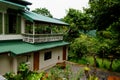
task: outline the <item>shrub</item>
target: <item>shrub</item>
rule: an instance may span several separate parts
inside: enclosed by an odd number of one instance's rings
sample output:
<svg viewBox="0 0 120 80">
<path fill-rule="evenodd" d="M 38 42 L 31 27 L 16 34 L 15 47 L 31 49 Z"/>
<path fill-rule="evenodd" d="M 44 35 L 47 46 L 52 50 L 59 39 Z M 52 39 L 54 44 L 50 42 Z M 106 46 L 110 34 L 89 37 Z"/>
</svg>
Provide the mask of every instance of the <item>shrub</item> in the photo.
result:
<svg viewBox="0 0 120 80">
<path fill-rule="evenodd" d="M 26 80 L 38 80 L 42 78 L 43 76 L 43 72 L 40 73 L 34 72 L 32 73 L 31 73 L 27 76 Z"/>
<path fill-rule="evenodd" d="M 8 80 L 16 80 L 14 79 L 15 75 L 13 72 L 9 72 L 5 74 L 4 77 Z"/>
<path fill-rule="evenodd" d="M 20 74 L 23 79 L 23 80 L 27 79 L 26 78 L 30 73 L 28 66 L 26 63 L 21 63 L 18 68 L 19 73 L 17 74 Z"/>
</svg>

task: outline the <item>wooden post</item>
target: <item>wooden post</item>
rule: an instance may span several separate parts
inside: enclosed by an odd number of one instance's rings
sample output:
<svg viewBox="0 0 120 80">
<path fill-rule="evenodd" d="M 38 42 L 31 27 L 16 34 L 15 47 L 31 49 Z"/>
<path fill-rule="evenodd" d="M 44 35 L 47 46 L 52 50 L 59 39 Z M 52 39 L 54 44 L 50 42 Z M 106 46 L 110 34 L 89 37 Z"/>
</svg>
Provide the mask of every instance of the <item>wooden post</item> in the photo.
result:
<svg viewBox="0 0 120 80">
<path fill-rule="evenodd" d="M 63 59 L 65 62 L 66 59 L 66 55 L 67 57 L 66 52 L 66 46 L 63 46 Z"/>
</svg>

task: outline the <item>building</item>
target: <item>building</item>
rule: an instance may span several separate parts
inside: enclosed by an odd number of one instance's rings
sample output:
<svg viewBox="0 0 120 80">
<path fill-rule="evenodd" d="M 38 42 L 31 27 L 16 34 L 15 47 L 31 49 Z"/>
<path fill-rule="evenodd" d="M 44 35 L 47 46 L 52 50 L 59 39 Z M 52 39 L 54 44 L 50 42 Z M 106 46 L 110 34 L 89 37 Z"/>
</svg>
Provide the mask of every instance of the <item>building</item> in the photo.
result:
<svg viewBox="0 0 120 80">
<path fill-rule="evenodd" d="M 68 24 L 56 19 L 51 18 L 40 15 L 29 11 L 29 9 L 27 6 L 33 4 L 24 0 L 0 0 L 0 74 L 4 74 L 7 72 L 13 72 L 17 74 L 19 64 L 23 62 L 26 62 L 29 66 L 32 71 L 36 70 L 37 71 L 48 69 L 50 67 L 54 66 L 57 62 L 61 62 L 68 59 L 67 58 L 68 49 L 67 47 L 69 43 L 63 41 L 63 34 L 53 31 L 53 27 L 55 28 L 59 28 L 63 26 L 68 26 Z"/>
</svg>

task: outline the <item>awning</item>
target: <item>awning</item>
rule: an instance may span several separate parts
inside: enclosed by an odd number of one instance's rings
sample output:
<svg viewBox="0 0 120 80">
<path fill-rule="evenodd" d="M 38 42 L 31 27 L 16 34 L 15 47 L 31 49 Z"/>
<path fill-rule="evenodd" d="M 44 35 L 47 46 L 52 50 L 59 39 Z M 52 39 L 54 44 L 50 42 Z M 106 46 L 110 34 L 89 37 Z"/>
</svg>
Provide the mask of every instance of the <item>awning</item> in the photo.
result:
<svg viewBox="0 0 120 80">
<path fill-rule="evenodd" d="M 36 21 L 43 22 L 51 24 L 64 25 L 70 25 L 66 23 L 57 19 L 52 18 L 48 17 L 38 14 L 34 13 L 35 12 L 26 11 L 24 13 L 23 11 L 23 16 L 28 20 L 32 22 Z"/>
<path fill-rule="evenodd" d="M 22 8 L 23 8 L 27 7 L 16 3 L 15 3 L 5 0 L 0 0 L 0 2 L 4 3 L 8 5 L 11 5 Z"/>
<path fill-rule="evenodd" d="M 14 55 L 26 54 L 27 53 L 38 51 L 51 48 L 63 46 L 70 44 L 67 42 L 62 41 L 52 42 L 42 43 L 36 44 L 32 44 L 24 42 L 20 40 L 17 41 L 4 41 L 0 42 L 0 54 L 7 52 L 9 52 L 13 54 Z"/>
</svg>

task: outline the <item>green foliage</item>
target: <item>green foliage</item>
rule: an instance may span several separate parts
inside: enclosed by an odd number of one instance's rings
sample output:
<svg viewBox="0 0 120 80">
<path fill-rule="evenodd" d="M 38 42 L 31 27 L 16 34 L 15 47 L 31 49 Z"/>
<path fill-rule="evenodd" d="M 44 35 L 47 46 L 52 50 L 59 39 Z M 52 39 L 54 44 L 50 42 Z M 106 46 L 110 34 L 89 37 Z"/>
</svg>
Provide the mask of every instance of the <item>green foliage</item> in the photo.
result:
<svg viewBox="0 0 120 80">
<path fill-rule="evenodd" d="M 4 77 L 8 80 L 15 80 L 14 76 L 15 78 L 15 74 L 11 72 L 9 72 L 5 74 Z"/>
<path fill-rule="evenodd" d="M 33 72 L 27 76 L 26 80 L 38 80 L 42 78 L 43 76 L 43 72 L 39 73 L 35 72 Z"/>
<path fill-rule="evenodd" d="M 70 24 L 70 28 L 67 35 L 65 36 L 67 41 L 71 41 L 70 49 L 69 54 L 69 59 L 75 61 L 75 62 L 80 59 L 82 59 L 82 60 L 78 62 L 80 62 L 85 64 L 87 62 L 83 60 L 82 57 L 89 54 L 90 55 L 96 55 L 103 59 L 101 60 L 97 59 L 98 65 L 100 67 L 109 69 L 108 68 L 110 67 L 108 67 L 112 58 L 113 60 L 113 64 L 115 59 L 119 59 L 120 57 L 120 0 L 89 0 L 89 5 L 91 6 L 87 9 L 84 9 L 84 10 L 83 14 L 81 11 L 73 9 L 69 9 L 67 14 L 64 18 L 64 22 L 65 21 Z M 90 37 L 85 35 L 80 36 L 80 31 L 83 31 L 85 34 L 88 30 L 92 30 L 90 29 L 96 29 L 97 31 L 97 38 Z M 107 58 L 110 61 L 106 61 Z M 110 60 L 110 56 L 112 56 L 112 57 Z M 112 64 L 113 68 L 114 70 L 114 67 Z"/>
<path fill-rule="evenodd" d="M 96 38 L 87 36 L 88 35 L 81 34 L 79 38 L 76 38 L 74 42 L 70 45 L 70 52 L 72 53 L 69 53 L 70 58 L 71 57 L 75 57 L 73 58 L 79 59 L 83 57 L 84 55 L 88 55 L 89 53 L 89 55 L 96 54 L 98 50 L 98 45 L 97 47 L 98 43 Z"/>
<path fill-rule="evenodd" d="M 89 4 L 90 6 L 90 8 L 84 10 L 86 11 L 86 12 L 92 16 L 92 19 L 91 17 L 93 24 L 93 26 L 95 26 L 97 30 L 97 37 L 99 37 L 99 41 L 103 43 L 102 44 L 99 48 L 99 52 L 103 54 L 103 51 L 108 56 L 112 55 L 114 58 L 115 59 L 119 57 L 117 56 L 120 56 L 119 50 L 120 36 L 120 31 L 119 33 L 120 29 L 120 7 L 119 9 L 120 5 L 120 1 L 118 0 L 90 0 Z M 104 44 L 108 45 L 106 46 L 101 46 Z"/>
<path fill-rule="evenodd" d="M 24 63 L 21 63 L 18 68 L 19 71 L 28 71 L 28 65 Z"/>
<path fill-rule="evenodd" d="M 90 23 L 90 16 L 88 14 L 84 13 L 83 13 L 79 10 L 74 9 L 70 8 L 67 13 L 67 14 L 64 18 L 63 20 L 68 23 L 70 24 L 68 33 L 67 34 L 65 37 L 67 38 L 64 38 L 68 41 L 72 41 L 76 38 L 79 37 L 80 31 L 83 31 L 85 34 L 89 29 L 90 31 L 91 27 L 89 23 Z"/>
<path fill-rule="evenodd" d="M 51 75 L 49 80 L 63 80 L 63 78 L 66 80 L 76 80 L 80 79 L 84 72 L 81 70 L 76 73 L 76 75 L 74 75 L 75 73 L 71 71 L 69 64 L 68 66 L 67 64 L 65 69 L 58 68 L 60 67 L 56 66 L 58 67 L 54 67 L 51 69 L 49 74 L 51 74 Z"/>
<path fill-rule="evenodd" d="M 119 9 L 120 5 L 119 6 L 120 2 L 119 0 L 93 0 L 88 4 L 90 4 L 90 8 L 87 9 L 86 12 L 91 14 L 92 16 L 93 21 L 94 25 L 99 30 L 104 30 L 109 27 L 112 23 L 118 21 L 118 20 L 120 16 L 120 7 Z"/>
<path fill-rule="evenodd" d="M 76 38 L 74 42 L 70 45 L 70 49 L 72 53 L 73 51 L 74 56 L 73 54 L 73 57 L 79 58 L 78 59 L 82 57 L 83 55 L 87 53 L 87 47 L 86 42 L 87 36 L 83 35 L 81 35 L 80 38 Z"/>
<path fill-rule="evenodd" d="M 19 71 L 17 72 L 19 72 L 16 76 L 15 74 L 11 72 L 7 73 L 4 75 L 7 79 L 8 80 L 39 80 L 40 79 L 44 76 L 42 71 L 41 73 L 29 71 L 29 69 L 27 65 L 28 64 L 22 63 L 21 63 L 18 68 Z"/>
<path fill-rule="evenodd" d="M 116 59 L 113 64 L 113 70 L 117 72 L 120 72 L 120 61 Z M 117 65 L 116 66 L 116 64 L 117 64 Z"/>
<path fill-rule="evenodd" d="M 53 17 L 48 9 L 44 8 L 37 8 L 31 12 L 34 12 L 38 14 L 41 14 L 45 16 L 53 18 L 51 17 Z"/>
<path fill-rule="evenodd" d="M 18 71 L 22 79 L 25 80 L 26 78 L 29 74 L 30 73 L 28 65 L 25 63 L 21 63 L 18 68 Z"/>
<path fill-rule="evenodd" d="M 108 55 L 110 51 L 109 48 L 110 50 L 110 45 L 106 42 L 104 40 L 100 43 L 102 44 L 99 44 L 98 54 L 99 52 L 98 56 L 102 58 L 108 57 Z"/>
<path fill-rule="evenodd" d="M 94 61 L 92 56 L 85 56 L 87 57 L 82 57 L 82 58 L 76 61 L 71 60 L 71 61 L 81 64 L 85 64 L 90 63 L 91 67 L 92 65 L 93 67 Z M 110 61 L 108 59 L 104 59 L 104 63 L 102 65 L 102 59 L 97 57 L 97 66 L 96 67 L 103 69 L 109 70 Z M 113 70 L 111 71 L 120 72 L 120 68 L 119 70 L 120 64 L 120 60 L 118 59 L 116 59 L 113 63 L 113 67 L 112 65 Z"/>
<path fill-rule="evenodd" d="M 88 60 L 87 61 L 85 57 L 82 57 L 81 60 L 77 61 L 79 64 L 83 64 L 85 65 L 90 62 Z"/>
</svg>

